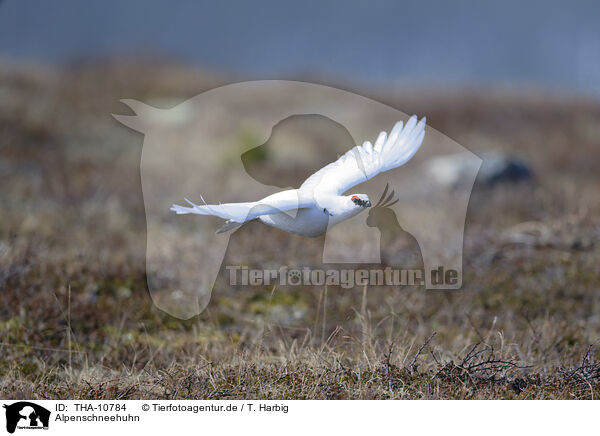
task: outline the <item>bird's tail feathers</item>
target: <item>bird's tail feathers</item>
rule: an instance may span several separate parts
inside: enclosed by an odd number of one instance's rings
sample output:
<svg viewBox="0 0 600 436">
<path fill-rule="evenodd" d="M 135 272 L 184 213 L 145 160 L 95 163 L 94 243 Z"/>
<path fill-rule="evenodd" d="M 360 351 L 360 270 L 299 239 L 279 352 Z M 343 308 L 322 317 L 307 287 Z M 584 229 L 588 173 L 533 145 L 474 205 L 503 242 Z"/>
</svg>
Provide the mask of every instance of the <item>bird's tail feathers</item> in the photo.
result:
<svg viewBox="0 0 600 436">
<path fill-rule="evenodd" d="M 195 213 L 195 209 L 192 207 L 186 207 L 175 204 L 169 209 L 172 211 L 176 212 L 176 214 L 186 214 Z"/>
<path fill-rule="evenodd" d="M 204 204 L 202 205 L 198 205 L 186 198 L 183 199 L 192 207 L 187 207 L 175 204 L 169 209 L 179 214 L 191 214 L 210 215 L 220 216 L 222 215 L 213 208 L 218 207 L 222 205 L 208 205 L 201 195 L 201 199 Z"/>
</svg>

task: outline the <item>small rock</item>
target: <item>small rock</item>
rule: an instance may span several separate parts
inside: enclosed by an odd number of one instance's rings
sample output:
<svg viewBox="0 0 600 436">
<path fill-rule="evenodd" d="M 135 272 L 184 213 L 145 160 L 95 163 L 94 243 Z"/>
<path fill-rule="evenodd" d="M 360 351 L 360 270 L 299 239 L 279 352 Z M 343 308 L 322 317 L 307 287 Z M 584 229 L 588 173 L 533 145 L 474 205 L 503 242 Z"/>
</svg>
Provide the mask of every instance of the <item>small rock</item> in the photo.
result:
<svg viewBox="0 0 600 436">
<path fill-rule="evenodd" d="M 483 162 L 476 178 L 476 183 L 482 184 L 488 186 L 493 186 L 499 183 L 524 181 L 532 179 L 532 172 L 528 164 L 522 159 L 495 153 L 493 154 L 487 154 L 482 156 Z M 425 164 L 425 169 L 429 176 L 433 178 L 437 183 L 450 188 L 454 188 L 467 185 L 472 176 L 472 161 L 466 158 L 468 156 L 462 153 L 431 158 Z"/>
<path fill-rule="evenodd" d="M 521 159 L 514 157 L 493 154 L 493 155 L 483 155 L 483 163 L 477 177 L 476 181 L 492 187 L 496 183 L 525 181 L 532 179 L 532 172 L 529 166 Z"/>
</svg>

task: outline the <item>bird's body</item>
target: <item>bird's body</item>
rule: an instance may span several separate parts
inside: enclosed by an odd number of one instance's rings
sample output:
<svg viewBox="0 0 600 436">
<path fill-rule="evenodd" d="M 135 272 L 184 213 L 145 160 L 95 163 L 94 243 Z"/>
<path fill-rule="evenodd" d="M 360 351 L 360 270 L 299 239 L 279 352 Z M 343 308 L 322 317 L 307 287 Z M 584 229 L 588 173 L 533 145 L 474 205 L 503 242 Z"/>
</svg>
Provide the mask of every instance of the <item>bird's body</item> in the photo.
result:
<svg viewBox="0 0 600 436">
<path fill-rule="evenodd" d="M 179 214 L 194 214 L 218 216 L 227 220 L 226 224 L 216 232 L 220 233 L 232 230 L 251 220 L 256 219 L 267 225 L 292 233 L 312 237 L 324 234 L 329 227 L 354 216 L 372 205 L 366 194 L 342 195 L 345 191 L 358 184 L 368 180 L 380 173 L 402 165 L 414 155 L 421 145 L 425 132 L 425 117 L 419 123 L 414 115 L 403 128 L 403 122 L 396 123 L 389 136 L 384 132 L 380 133 L 374 145 L 367 141 L 361 146 L 354 147 L 334 162 L 326 166 L 309 177 L 299 188 L 279 192 L 254 202 L 211 205 L 207 204 L 197 205 L 187 200 L 191 207 L 173 205 L 172 210 Z"/>
<path fill-rule="evenodd" d="M 321 198 L 319 202 L 319 206 L 314 205 L 307 207 L 298 208 L 295 215 L 285 212 L 281 212 L 262 215 L 257 218 L 262 222 L 267 225 L 292 233 L 310 237 L 314 237 L 319 236 L 325 233 L 328 227 L 334 225 L 359 213 L 366 206 L 359 206 L 352 201 L 350 197 L 334 196 L 330 198 Z M 278 193 L 259 201 L 259 203 L 269 201 L 277 201 L 278 196 L 293 196 L 300 198 L 311 195 L 299 189 L 295 189 Z"/>
<path fill-rule="evenodd" d="M 303 236 L 314 237 L 321 235 L 326 231 L 328 224 L 328 217 L 319 209 L 312 207 L 298 209 L 294 217 L 285 212 L 281 212 L 267 215 L 263 215 L 258 218 L 261 222 L 269 226 L 283 230 L 290 233 L 298 234 Z"/>
</svg>

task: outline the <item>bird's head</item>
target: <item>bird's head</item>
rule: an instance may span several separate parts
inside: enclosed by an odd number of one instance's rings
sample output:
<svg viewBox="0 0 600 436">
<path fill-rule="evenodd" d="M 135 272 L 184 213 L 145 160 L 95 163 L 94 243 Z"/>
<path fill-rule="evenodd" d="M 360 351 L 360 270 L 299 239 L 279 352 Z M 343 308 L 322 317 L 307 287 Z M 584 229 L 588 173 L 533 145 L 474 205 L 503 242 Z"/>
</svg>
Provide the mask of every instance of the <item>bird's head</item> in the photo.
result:
<svg viewBox="0 0 600 436">
<path fill-rule="evenodd" d="M 371 203 L 368 196 L 365 194 L 354 194 L 350 196 L 350 200 L 358 207 L 365 208 L 371 207 Z"/>
</svg>

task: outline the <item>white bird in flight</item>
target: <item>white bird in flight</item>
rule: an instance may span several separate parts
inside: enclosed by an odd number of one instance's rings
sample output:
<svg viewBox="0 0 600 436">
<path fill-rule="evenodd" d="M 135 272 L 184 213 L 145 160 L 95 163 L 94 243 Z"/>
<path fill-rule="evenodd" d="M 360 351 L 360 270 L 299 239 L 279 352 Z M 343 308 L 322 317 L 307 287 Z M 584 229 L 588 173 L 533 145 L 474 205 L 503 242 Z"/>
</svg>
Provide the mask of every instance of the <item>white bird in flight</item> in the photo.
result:
<svg viewBox="0 0 600 436">
<path fill-rule="evenodd" d="M 417 122 L 417 116 L 412 116 L 404 127 L 402 122 L 397 122 L 388 136 L 384 130 L 380 133 L 374 145 L 367 141 L 361 146 L 356 146 L 335 161 L 327 165 L 306 179 L 300 188 L 282 191 L 253 202 L 229 203 L 215 205 L 207 204 L 202 197 L 203 205 L 194 204 L 186 198 L 191 207 L 173 205 L 170 209 L 178 214 L 194 214 L 218 216 L 228 221 L 215 233 L 221 233 L 237 228 L 246 222 L 256 219 L 267 225 L 292 233 L 310 237 L 315 237 L 325 233 L 329 227 L 352 217 L 372 205 L 367 194 L 341 195 L 352 187 L 368 180 L 383 172 L 399 167 L 411 159 L 421 146 L 425 133 L 426 117 Z M 296 210 L 295 217 L 289 214 Z"/>
</svg>

